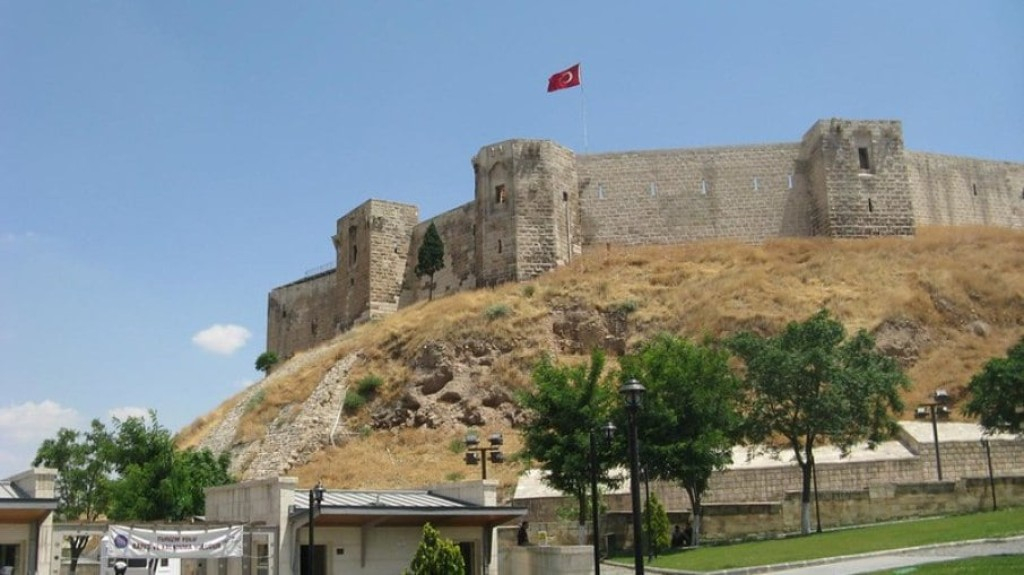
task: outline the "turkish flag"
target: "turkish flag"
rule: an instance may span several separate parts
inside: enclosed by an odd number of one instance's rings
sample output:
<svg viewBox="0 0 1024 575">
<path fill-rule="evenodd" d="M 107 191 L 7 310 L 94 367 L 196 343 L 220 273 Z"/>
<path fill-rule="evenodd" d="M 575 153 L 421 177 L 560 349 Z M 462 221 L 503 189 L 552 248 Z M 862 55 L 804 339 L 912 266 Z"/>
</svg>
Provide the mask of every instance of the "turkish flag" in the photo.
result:
<svg viewBox="0 0 1024 575">
<path fill-rule="evenodd" d="M 580 63 L 569 68 L 553 75 L 549 78 L 547 91 L 550 92 L 581 85 L 580 70 Z"/>
</svg>

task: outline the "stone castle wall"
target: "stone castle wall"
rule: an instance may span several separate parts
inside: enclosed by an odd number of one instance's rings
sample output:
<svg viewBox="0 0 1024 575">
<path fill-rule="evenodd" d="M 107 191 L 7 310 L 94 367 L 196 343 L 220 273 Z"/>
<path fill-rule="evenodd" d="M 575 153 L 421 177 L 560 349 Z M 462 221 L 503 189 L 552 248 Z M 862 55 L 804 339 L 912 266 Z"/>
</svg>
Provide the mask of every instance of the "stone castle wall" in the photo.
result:
<svg viewBox="0 0 1024 575">
<path fill-rule="evenodd" d="M 1024 229 L 1024 164 L 1000 162 L 905 151 L 900 121 L 818 120 L 797 143 L 577 155 L 552 141 L 510 140 L 483 147 L 473 158 L 474 200 L 421 223 L 415 206 L 378 200 L 369 200 L 338 220 L 335 241 L 337 269 L 272 290 L 268 307 L 267 349 L 285 357 L 329 339 L 356 324 L 428 298 L 428 279 L 415 277 L 416 256 L 429 223 L 435 223 L 445 245 L 445 268 L 435 275 L 434 296 L 512 281 L 524 281 L 570 261 L 589 246 L 679 243 L 707 239 L 730 239 L 757 243 L 773 237 L 820 236 L 836 237 L 911 236 L 919 225 L 985 225 Z"/>
<path fill-rule="evenodd" d="M 1024 165 L 1005 162 L 990 161 L 928 153 L 908 152 L 909 180 L 915 215 L 919 225 L 980 225 L 1024 229 Z"/>
<path fill-rule="evenodd" d="M 267 350 L 275 352 L 281 358 L 289 357 L 298 351 L 311 348 L 332 338 L 337 334 L 335 324 L 340 315 L 338 303 L 335 270 L 329 270 L 274 289 L 268 296 Z"/>
<path fill-rule="evenodd" d="M 445 267 L 434 275 L 434 296 L 438 297 L 476 287 L 476 247 L 474 239 L 475 219 L 475 204 L 470 202 L 419 224 L 413 229 L 407 255 L 399 307 L 403 307 L 429 298 L 429 278 L 416 276 L 417 255 L 427 230 L 431 222 L 435 225 L 444 245 L 445 251 L 444 263 Z"/>
<path fill-rule="evenodd" d="M 806 192 L 805 176 L 799 172 L 799 144 L 775 145 L 597 154 L 578 157 L 583 241 L 585 245 L 671 244 L 706 239 L 728 238 L 758 243 L 770 237 L 811 235 L 810 216 L 811 205 Z"/>
</svg>

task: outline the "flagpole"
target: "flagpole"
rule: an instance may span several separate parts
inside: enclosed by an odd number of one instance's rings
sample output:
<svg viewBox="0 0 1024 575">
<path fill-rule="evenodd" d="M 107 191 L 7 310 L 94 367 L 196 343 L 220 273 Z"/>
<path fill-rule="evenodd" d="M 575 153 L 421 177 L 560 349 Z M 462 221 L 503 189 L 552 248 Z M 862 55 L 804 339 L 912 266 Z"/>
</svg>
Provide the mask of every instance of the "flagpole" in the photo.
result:
<svg viewBox="0 0 1024 575">
<path fill-rule="evenodd" d="M 582 68 L 581 66 L 580 79 L 581 107 L 581 117 L 583 136 L 583 152 L 588 153 L 588 132 L 587 127 L 586 104 L 584 85 L 582 78 Z"/>
</svg>

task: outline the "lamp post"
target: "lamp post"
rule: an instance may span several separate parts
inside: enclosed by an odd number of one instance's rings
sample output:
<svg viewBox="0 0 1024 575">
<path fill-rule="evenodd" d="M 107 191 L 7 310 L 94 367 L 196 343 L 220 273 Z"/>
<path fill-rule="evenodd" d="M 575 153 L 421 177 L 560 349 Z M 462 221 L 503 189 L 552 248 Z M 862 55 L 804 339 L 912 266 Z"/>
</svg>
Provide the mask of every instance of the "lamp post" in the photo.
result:
<svg viewBox="0 0 1024 575">
<path fill-rule="evenodd" d="M 600 575 L 600 565 L 601 561 L 600 550 L 599 509 L 598 488 L 598 478 L 599 474 L 595 430 L 591 429 L 589 433 L 590 447 L 591 503 L 592 510 L 594 570 L 594 575 Z M 616 429 L 612 423 L 608 422 L 602 428 L 603 434 L 606 441 L 610 441 Z"/>
<path fill-rule="evenodd" d="M 500 451 L 503 444 L 503 438 L 501 434 L 497 433 L 490 435 L 488 439 L 489 445 L 485 446 L 479 445 L 480 442 L 476 434 L 470 433 L 465 438 L 466 447 L 465 462 L 468 465 L 482 464 L 482 479 L 487 480 L 487 459 L 496 464 L 504 462 L 504 454 Z"/>
<path fill-rule="evenodd" d="M 943 478 L 942 473 L 940 447 L 937 429 L 937 411 L 942 413 L 944 416 L 948 416 L 948 409 L 945 405 L 950 399 L 948 393 L 944 390 L 939 389 L 934 392 L 932 401 L 927 402 L 920 404 L 918 410 L 927 409 L 930 415 L 933 431 L 933 436 L 938 480 L 942 481 Z"/>
<path fill-rule="evenodd" d="M 980 441 L 983 446 L 984 446 L 986 454 L 991 495 L 994 512 L 997 508 L 996 495 L 995 491 L 994 476 L 991 456 L 989 439 L 986 437 L 982 437 Z"/>
<path fill-rule="evenodd" d="M 315 512 L 320 510 L 322 503 L 325 490 L 322 485 L 322 481 L 318 481 L 316 486 L 309 491 L 309 504 L 308 509 L 309 513 L 308 526 L 309 533 L 308 552 L 307 556 L 308 562 L 308 575 L 316 575 L 315 562 L 315 549 L 314 526 Z"/>
<path fill-rule="evenodd" d="M 636 379 L 631 379 L 619 389 L 619 393 L 623 396 L 629 420 L 629 428 L 630 486 L 632 509 L 632 517 L 634 537 L 634 570 L 636 575 L 644 575 L 644 568 L 642 542 L 643 538 L 640 513 L 639 484 L 639 464 L 638 459 L 639 445 L 637 433 L 637 414 L 642 404 L 643 396 L 646 390 Z"/>
</svg>

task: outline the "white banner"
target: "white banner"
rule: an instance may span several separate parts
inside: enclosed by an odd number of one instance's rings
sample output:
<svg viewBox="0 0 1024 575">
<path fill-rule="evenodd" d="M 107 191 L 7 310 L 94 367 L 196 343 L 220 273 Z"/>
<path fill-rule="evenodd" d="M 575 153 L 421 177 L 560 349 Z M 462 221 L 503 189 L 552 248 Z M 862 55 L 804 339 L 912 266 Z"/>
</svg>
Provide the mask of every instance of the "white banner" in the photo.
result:
<svg viewBox="0 0 1024 575">
<path fill-rule="evenodd" d="M 103 538 L 103 554 L 108 557 L 141 558 L 214 558 L 241 557 L 243 550 L 243 526 L 235 526 L 190 530 L 160 530 L 110 525 L 107 533 Z"/>
</svg>

